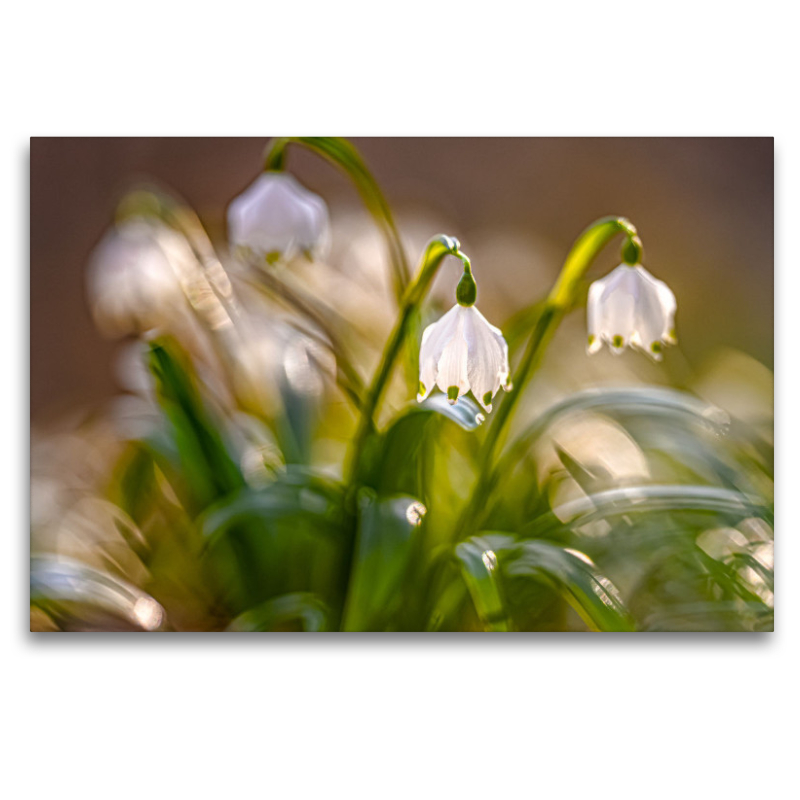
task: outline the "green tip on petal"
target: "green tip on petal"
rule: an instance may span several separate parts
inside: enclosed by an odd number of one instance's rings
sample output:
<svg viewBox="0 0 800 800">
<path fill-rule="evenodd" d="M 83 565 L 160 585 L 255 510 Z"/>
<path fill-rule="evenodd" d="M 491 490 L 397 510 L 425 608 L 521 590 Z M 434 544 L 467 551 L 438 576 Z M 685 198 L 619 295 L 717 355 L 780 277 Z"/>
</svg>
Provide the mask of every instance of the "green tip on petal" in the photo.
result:
<svg viewBox="0 0 800 800">
<path fill-rule="evenodd" d="M 624 342 L 624 338 L 620 335 L 615 335 L 612 340 L 612 345 L 617 348 L 623 347 Z"/>
<path fill-rule="evenodd" d="M 418 390 L 420 395 L 425 395 L 426 393 L 426 388 L 423 382 L 420 381 L 419 384 L 419 390 Z"/>
<path fill-rule="evenodd" d="M 486 392 L 483 396 L 483 405 L 485 406 L 489 406 L 492 400 L 492 392 L 488 391 L 490 392 Z"/>
<path fill-rule="evenodd" d="M 457 401 L 459 394 L 459 390 L 457 386 L 450 386 L 447 391 L 447 395 L 448 399 L 451 403 L 455 403 Z"/>
<path fill-rule="evenodd" d="M 595 335 L 591 334 L 588 337 L 588 344 L 591 346 L 595 341 Z"/>
<path fill-rule="evenodd" d="M 658 354 L 662 352 L 662 345 L 660 341 L 655 341 L 651 343 L 650 349 L 653 353 Z"/>
</svg>

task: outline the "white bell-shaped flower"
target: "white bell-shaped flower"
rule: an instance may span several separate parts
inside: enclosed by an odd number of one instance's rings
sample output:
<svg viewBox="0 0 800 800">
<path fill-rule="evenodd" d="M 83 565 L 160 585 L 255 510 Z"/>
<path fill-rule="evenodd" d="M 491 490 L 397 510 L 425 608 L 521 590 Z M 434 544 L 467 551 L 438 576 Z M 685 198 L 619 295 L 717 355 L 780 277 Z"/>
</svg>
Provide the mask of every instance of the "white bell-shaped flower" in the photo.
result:
<svg viewBox="0 0 800 800">
<path fill-rule="evenodd" d="M 324 257 L 330 245 L 330 225 L 327 207 L 322 198 L 303 187 L 292 175 L 282 172 L 264 172 L 245 191 L 231 202 L 228 208 L 228 225 L 231 244 L 270 261 L 290 260 L 300 253 L 316 258 Z"/>
<path fill-rule="evenodd" d="M 429 395 L 433 387 L 437 386 L 447 394 L 450 402 L 455 403 L 458 398 L 471 390 L 476 400 L 488 411 L 492 410 L 492 399 L 501 386 L 508 391 L 509 364 L 507 344 L 500 330 L 490 324 L 473 305 L 467 306 L 457 304 L 440 319 L 427 327 L 423 333 L 420 352 L 420 385 L 417 400 L 421 402 Z"/>
<path fill-rule="evenodd" d="M 656 361 L 661 361 L 663 345 L 676 343 L 674 324 L 676 301 L 673 293 L 664 282 L 655 278 L 639 264 L 633 265 L 622 263 L 605 277 L 593 283 L 589 290 L 587 305 L 588 343 L 587 353 L 593 354 L 600 350 L 603 342 L 608 343 L 612 352 L 619 354 L 628 345 L 645 353 Z"/>
<path fill-rule="evenodd" d="M 121 336 L 131 333 L 139 333 L 175 321 L 185 307 L 185 298 L 180 279 L 190 268 L 193 256 L 188 244 L 180 235 L 157 221 L 141 218 L 133 218 L 118 224 L 105 235 L 94 251 L 88 266 L 87 287 L 92 314 L 97 325 L 109 336 Z"/>
</svg>

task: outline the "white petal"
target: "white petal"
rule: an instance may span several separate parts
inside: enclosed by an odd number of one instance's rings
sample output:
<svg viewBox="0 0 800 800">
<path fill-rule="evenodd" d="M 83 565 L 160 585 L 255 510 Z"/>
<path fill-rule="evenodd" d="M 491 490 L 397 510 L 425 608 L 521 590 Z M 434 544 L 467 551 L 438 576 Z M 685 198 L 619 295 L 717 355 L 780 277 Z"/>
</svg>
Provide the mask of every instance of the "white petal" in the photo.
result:
<svg viewBox="0 0 800 800">
<path fill-rule="evenodd" d="M 661 339 L 665 323 L 665 317 L 655 281 L 647 272 L 640 267 L 636 267 L 636 272 L 640 287 L 636 307 L 635 334 L 632 338 L 632 344 L 639 349 L 656 360 L 660 360 Z"/>
<path fill-rule="evenodd" d="M 677 339 L 675 333 L 675 326 L 674 319 L 677 308 L 676 298 L 674 294 L 664 282 L 654 278 L 653 280 L 656 285 L 664 316 L 664 329 L 662 332 L 662 340 L 671 344 L 677 344 Z"/>
<path fill-rule="evenodd" d="M 640 339 L 639 348 L 656 361 L 662 360 L 661 351 L 663 343 L 674 344 L 674 316 L 676 309 L 676 303 L 674 295 L 665 283 L 655 278 L 641 267 L 636 267 L 644 290 L 637 310 Z"/>
<path fill-rule="evenodd" d="M 437 363 L 448 340 L 455 335 L 459 320 L 459 313 L 460 306 L 455 305 L 437 321 L 427 326 L 423 332 L 420 349 L 420 364 L 427 358 L 433 358 Z"/>
<path fill-rule="evenodd" d="M 436 362 L 429 358 L 420 369 L 419 390 L 417 396 L 418 403 L 424 401 L 429 395 L 436 383 Z"/>
<path fill-rule="evenodd" d="M 443 392 L 448 393 L 450 387 L 457 387 L 459 397 L 469 391 L 468 367 L 468 352 L 467 343 L 464 334 L 464 316 L 458 312 L 455 332 L 447 340 L 437 366 L 437 385 Z M 462 307 L 458 306 L 457 312 L 463 311 Z"/>
<path fill-rule="evenodd" d="M 487 410 L 491 410 L 491 400 L 508 377 L 508 365 L 507 346 L 500 330 L 489 324 L 474 306 L 464 310 L 465 337 L 468 349 L 468 378 L 473 395 Z M 488 393 L 490 399 L 484 400 Z"/>
<path fill-rule="evenodd" d="M 458 323 L 458 304 L 435 322 L 427 326 L 423 333 L 420 348 L 420 382 L 424 387 L 424 392 L 420 392 L 417 397 L 420 402 L 426 398 L 436 384 L 438 369 L 438 364 L 447 343 L 455 335 Z"/>
<path fill-rule="evenodd" d="M 630 342 L 635 330 L 635 308 L 637 296 L 639 292 L 638 280 L 633 268 L 623 264 L 617 267 L 609 276 L 601 298 L 600 331 L 603 339 L 612 346 L 612 351 L 619 353 Z"/>
<path fill-rule="evenodd" d="M 587 318 L 588 340 L 587 350 L 589 354 L 593 354 L 600 350 L 602 346 L 601 324 L 602 312 L 601 298 L 604 292 L 606 283 L 605 278 L 592 283 L 589 290 L 587 301 Z"/>
</svg>

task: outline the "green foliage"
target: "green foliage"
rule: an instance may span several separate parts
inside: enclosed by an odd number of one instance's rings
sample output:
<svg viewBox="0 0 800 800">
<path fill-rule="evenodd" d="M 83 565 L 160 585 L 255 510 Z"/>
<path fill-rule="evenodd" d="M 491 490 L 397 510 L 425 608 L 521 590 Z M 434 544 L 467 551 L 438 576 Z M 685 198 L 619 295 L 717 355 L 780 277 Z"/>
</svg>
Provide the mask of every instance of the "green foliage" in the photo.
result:
<svg viewBox="0 0 800 800">
<path fill-rule="evenodd" d="M 241 455 L 224 435 L 176 343 L 152 345 L 151 357 L 164 423 L 160 431 L 131 445 L 120 464 L 115 500 L 144 540 L 129 532 L 128 538 L 152 574 L 148 588 L 166 610 L 166 625 L 187 625 L 234 630 L 602 630 L 771 630 L 773 571 L 762 552 L 771 541 L 772 503 L 756 493 L 754 475 L 769 468 L 768 457 L 743 456 L 745 433 L 733 435 L 724 417 L 689 395 L 667 390 L 607 391 L 575 396 L 551 408 L 507 448 L 481 517 L 495 529 L 460 542 L 456 525 L 458 506 L 468 502 L 478 466 L 475 439 L 482 425 L 478 407 L 465 397 L 452 407 L 441 394 L 407 408 L 372 438 L 362 488 L 356 492 L 312 467 L 286 466 L 258 487 L 247 484 L 238 465 Z M 137 588 L 109 590 L 100 573 L 72 568 L 68 582 L 37 561 L 32 569 L 32 601 L 64 626 L 89 603 L 141 628 L 131 610 Z M 619 486 L 584 455 L 550 440 L 552 429 L 589 416 L 624 432 L 649 464 L 650 482 Z M 551 499 L 563 485 L 575 486 L 576 498 L 553 506 Z M 191 600 L 164 590 L 173 582 L 186 581 Z M 198 606 L 188 615 L 174 608 L 176 602 Z"/>
<path fill-rule="evenodd" d="M 171 442 L 179 460 L 179 465 L 191 495 L 192 507 L 202 508 L 215 499 L 243 487 L 244 481 L 237 467 L 230 457 L 217 426 L 203 404 L 188 360 L 174 341 L 160 340 L 150 344 L 150 368 L 155 380 L 160 406 L 171 428 Z"/>
<path fill-rule="evenodd" d="M 364 489 L 358 499 L 358 513 L 355 551 L 353 555 L 347 599 L 345 605 L 342 628 L 347 631 L 390 630 L 401 601 L 401 588 L 406 577 L 414 544 L 413 539 L 425 511 L 419 502 L 408 496 L 393 497 L 380 500 L 370 491 Z"/>
<path fill-rule="evenodd" d="M 378 409 L 397 355 L 419 335 L 412 321 L 437 265 L 448 255 L 461 255 L 457 241 L 440 236 L 430 245 L 423 278 L 412 282 L 359 421 L 342 412 L 343 400 L 330 385 L 321 396 L 283 380 L 275 387 L 279 408 L 244 411 L 231 378 L 236 362 L 213 331 L 204 331 L 226 368 L 208 378 L 208 367 L 186 343 L 164 335 L 151 341 L 147 357 L 158 424 L 123 446 L 109 478 L 106 496 L 115 510 L 113 527 L 137 567 L 126 570 L 108 555 L 106 572 L 74 561 L 34 553 L 31 569 L 31 604 L 57 628 L 104 627 L 247 631 L 492 631 L 771 630 L 773 625 L 772 508 L 772 448 L 767 437 L 688 393 L 658 388 L 612 389 L 574 394 L 553 405 L 511 436 L 500 437 L 497 422 L 531 397 L 517 388 L 487 422 L 475 401 L 463 396 L 454 406 L 438 391 L 421 404 L 404 402 L 381 428 Z M 571 305 L 588 257 L 617 234 L 636 235 L 630 223 L 613 216 L 585 233 L 568 257 L 568 271 L 552 292 L 549 306 L 540 299 L 516 316 L 512 345 L 521 347 L 533 327 L 528 367 L 534 369 L 560 317 Z M 366 205 L 389 233 L 399 289 L 405 285 L 405 266 L 387 204 L 352 147 L 341 140 L 295 139 L 356 175 Z M 349 451 L 334 464 L 319 454 L 344 442 Z M 272 152 L 272 167 L 282 167 L 287 139 Z"/>
<path fill-rule="evenodd" d="M 495 573 L 497 566 L 496 552 L 492 548 L 490 542 L 476 537 L 455 547 L 455 555 L 460 563 L 463 577 L 481 620 L 488 629 L 494 631 L 508 631 L 508 613 L 501 596 Z"/>
<path fill-rule="evenodd" d="M 295 593 L 278 596 L 240 615 L 230 623 L 226 630 L 236 632 L 259 632 L 281 630 L 292 631 L 323 632 L 329 630 L 330 618 L 330 611 L 325 604 L 314 595 L 309 593 Z"/>
<path fill-rule="evenodd" d="M 383 494 L 405 492 L 425 500 L 428 493 L 428 485 L 434 477 L 426 474 L 432 455 L 430 446 L 435 438 L 452 433 L 453 423 L 464 431 L 473 431 L 480 426 L 485 418 L 477 404 L 466 396 L 452 406 L 442 394 L 436 394 L 420 404 L 415 402 L 390 423 L 384 432 L 374 435 L 370 447 L 370 458 L 366 460 L 360 480 Z"/>
</svg>

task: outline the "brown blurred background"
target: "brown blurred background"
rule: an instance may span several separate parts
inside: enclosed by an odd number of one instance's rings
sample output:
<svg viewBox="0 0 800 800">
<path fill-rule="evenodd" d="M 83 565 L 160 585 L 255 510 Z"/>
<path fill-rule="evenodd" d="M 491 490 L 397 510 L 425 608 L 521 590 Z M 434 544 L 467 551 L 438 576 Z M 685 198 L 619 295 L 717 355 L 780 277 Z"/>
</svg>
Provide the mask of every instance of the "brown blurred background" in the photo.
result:
<svg viewBox="0 0 800 800">
<path fill-rule="evenodd" d="M 626 215 L 637 225 L 645 247 L 645 266 L 669 283 L 678 298 L 678 327 L 683 355 L 694 366 L 723 345 L 741 350 L 773 368 L 773 140 L 769 138 L 605 138 L 353 138 L 398 215 L 401 231 L 456 234 L 472 258 L 485 297 L 480 307 L 497 323 L 546 292 L 574 238 L 595 218 L 608 214 Z M 78 408 L 95 408 L 116 392 L 112 366 L 115 343 L 103 339 L 92 324 L 86 300 L 84 275 L 87 258 L 112 219 L 116 202 L 133 180 L 154 178 L 175 190 L 195 208 L 214 238 L 224 238 L 225 207 L 257 174 L 268 139 L 134 138 L 98 139 L 31 139 L 31 310 L 30 393 L 32 421 L 46 421 Z M 293 149 L 289 167 L 307 186 L 328 200 L 335 228 L 341 209 L 360 209 L 357 195 L 342 174 L 311 154 Z M 613 246 L 596 269 L 597 276 L 619 262 Z"/>
</svg>

